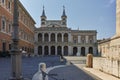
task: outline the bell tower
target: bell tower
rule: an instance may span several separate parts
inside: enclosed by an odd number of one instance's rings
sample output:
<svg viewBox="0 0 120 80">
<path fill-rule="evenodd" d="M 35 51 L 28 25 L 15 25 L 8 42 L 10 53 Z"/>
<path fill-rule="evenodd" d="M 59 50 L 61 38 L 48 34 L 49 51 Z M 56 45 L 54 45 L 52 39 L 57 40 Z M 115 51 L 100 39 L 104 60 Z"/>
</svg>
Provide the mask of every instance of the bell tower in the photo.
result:
<svg viewBox="0 0 120 80">
<path fill-rule="evenodd" d="M 62 26 L 63 24 L 66 28 L 67 24 L 67 17 L 65 11 L 65 7 L 63 5 L 63 13 L 61 17 L 62 21 Z"/>
<path fill-rule="evenodd" d="M 45 14 L 44 5 L 43 7 L 43 11 L 41 17 L 41 27 L 45 27 L 46 23 L 46 20 L 47 18 Z"/>
</svg>

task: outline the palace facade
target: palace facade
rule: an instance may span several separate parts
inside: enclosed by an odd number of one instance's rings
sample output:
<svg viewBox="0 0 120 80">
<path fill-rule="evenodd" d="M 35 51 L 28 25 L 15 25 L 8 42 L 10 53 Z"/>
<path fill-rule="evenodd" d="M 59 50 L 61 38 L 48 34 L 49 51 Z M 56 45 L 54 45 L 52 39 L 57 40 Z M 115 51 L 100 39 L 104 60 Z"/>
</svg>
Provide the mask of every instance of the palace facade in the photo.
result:
<svg viewBox="0 0 120 80">
<path fill-rule="evenodd" d="M 13 29 L 12 31 L 13 17 L 13 0 L 0 0 L 0 51 L 1 55 L 3 52 L 3 54 L 10 51 L 11 47 L 12 39 L 11 41 L 11 36 Z M 20 38 L 19 44 L 19 48 L 22 50 L 27 51 L 25 52 L 32 54 L 30 53 L 34 53 L 34 35 L 35 21 L 33 19 L 21 3 L 22 2 L 18 2 L 19 8 L 19 12 L 18 17 L 19 15 L 19 40 Z"/>
<path fill-rule="evenodd" d="M 61 20 L 47 20 L 46 13 L 45 15 L 45 11 L 44 8 L 41 16 L 41 25 L 40 27 L 35 29 L 35 47 L 34 51 L 35 55 L 61 55 L 61 54 L 65 56 L 71 56 L 69 55 L 77 56 L 75 55 L 80 56 L 85 56 L 89 53 L 94 54 L 92 55 L 97 55 L 97 43 L 96 45 L 97 41 L 96 39 L 97 35 L 97 31 L 95 30 L 71 30 L 71 29 L 67 27 L 67 17 L 65 11 L 65 7 L 63 10 L 63 13 L 61 17 Z"/>
</svg>

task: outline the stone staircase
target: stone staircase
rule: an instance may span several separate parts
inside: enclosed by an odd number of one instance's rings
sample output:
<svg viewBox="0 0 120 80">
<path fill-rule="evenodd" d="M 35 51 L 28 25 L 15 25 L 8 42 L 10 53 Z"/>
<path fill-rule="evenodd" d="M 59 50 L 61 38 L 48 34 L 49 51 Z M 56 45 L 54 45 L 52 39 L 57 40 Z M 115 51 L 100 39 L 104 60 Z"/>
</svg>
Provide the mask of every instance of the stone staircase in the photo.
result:
<svg viewBox="0 0 120 80">
<path fill-rule="evenodd" d="M 64 56 L 64 57 L 68 63 L 73 64 L 85 64 L 86 62 L 86 57 L 78 57 L 74 56 L 76 57 L 72 56 L 67 56 L 69 57 Z"/>
</svg>

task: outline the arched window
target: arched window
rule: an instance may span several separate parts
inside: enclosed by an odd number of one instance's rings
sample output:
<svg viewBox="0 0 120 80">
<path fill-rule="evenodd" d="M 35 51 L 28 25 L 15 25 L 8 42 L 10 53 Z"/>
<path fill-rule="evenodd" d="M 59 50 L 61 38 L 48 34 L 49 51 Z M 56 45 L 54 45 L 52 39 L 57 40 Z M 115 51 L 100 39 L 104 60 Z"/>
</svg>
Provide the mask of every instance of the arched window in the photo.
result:
<svg viewBox="0 0 120 80">
<path fill-rule="evenodd" d="M 62 54 L 62 48 L 63 47 L 59 46 L 57 48 L 57 54 L 60 55 Z"/>
<path fill-rule="evenodd" d="M 51 35 L 51 42 L 55 42 L 55 34 L 53 32 Z"/>
<path fill-rule="evenodd" d="M 40 32 L 38 35 L 38 41 L 41 42 L 42 42 L 42 34 Z"/>
<path fill-rule="evenodd" d="M 60 32 L 57 36 L 57 38 L 58 42 L 62 42 L 62 34 Z"/>
<path fill-rule="evenodd" d="M 64 46 L 64 55 L 67 56 L 68 56 L 68 46 Z"/>
<path fill-rule="evenodd" d="M 64 42 L 68 42 L 68 34 L 66 32 L 64 35 Z"/>
<path fill-rule="evenodd" d="M 38 49 L 38 54 L 41 55 L 42 55 L 42 46 L 39 46 Z"/>
<path fill-rule="evenodd" d="M 78 51 L 77 47 L 74 47 L 73 50 L 73 56 L 76 56 Z"/>
<path fill-rule="evenodd" d="M 89 47 L 89 53 L 92 54 L 93 54 L 93 48 L 91 47 Z"/>
<path fill-rule="evenodd" d="M 44 38 L 45 42 L 47 42 L 49 41 L 49 37 L 48 33 L 45 33 L 44 37 L 45 39 Z"/>
<path fill-rule="evenodd" d="M 84 56 L 85 56 L 85 47 L 82 47 L 81 50 L 81 55 Z"/>
<path fill-rule="evenodd" d="M 55 46 L 51 46 L 51 55 L 55 55 Z"/>
</svg>

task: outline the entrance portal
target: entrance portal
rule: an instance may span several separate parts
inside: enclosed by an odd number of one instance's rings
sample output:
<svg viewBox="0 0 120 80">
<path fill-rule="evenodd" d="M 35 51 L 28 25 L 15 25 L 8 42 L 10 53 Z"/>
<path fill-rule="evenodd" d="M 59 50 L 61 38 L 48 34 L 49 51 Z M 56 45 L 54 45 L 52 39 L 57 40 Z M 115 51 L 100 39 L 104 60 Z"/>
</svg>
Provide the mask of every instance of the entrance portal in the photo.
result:
<svg viewBox="0 0 120 80">
<path fill-rule="evenodd" d="M 73 56 L 76 56 L 77 55 L 77 51 L 78 51 L 77 47 L 74 47 L 73 50 Z"/>
<path fill-rule="evenodd" d="M 81 55 L 84 56 L 85 56 L 85 47 L 82 47 L 81 50 Z"/>
<path fill-rule="evenodd" d="M 41 55 L 42 55 L 42 46 L 39 46 L 38 49 L 38 54 Z"/>
<path fill-rule="evenodd" d="M 52 46 L 51 49 L 51 55 L 55 55 L 55 46 Z"/>
</svg>

